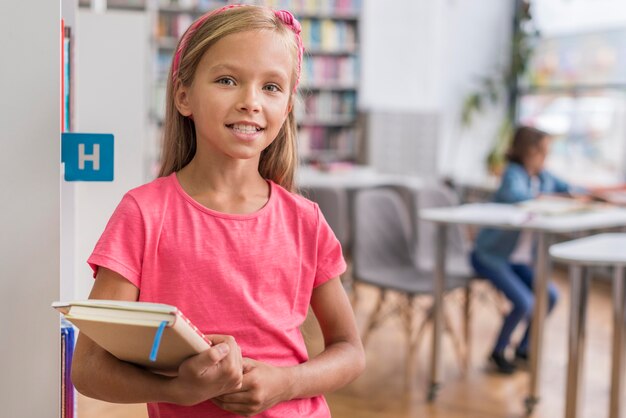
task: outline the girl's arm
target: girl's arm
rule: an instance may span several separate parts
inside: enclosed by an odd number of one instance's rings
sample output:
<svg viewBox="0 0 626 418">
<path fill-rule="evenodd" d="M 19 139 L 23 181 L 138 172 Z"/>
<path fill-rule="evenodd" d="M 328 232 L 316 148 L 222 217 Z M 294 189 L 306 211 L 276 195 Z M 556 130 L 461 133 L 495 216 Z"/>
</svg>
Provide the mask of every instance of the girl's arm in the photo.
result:
<svg viewBox="0 0 626 418">
<path fill-rule="evenodd" d="M 342 387 L 354 380 L 365 370 L 365 355 L 351 305 L 338 276 L 314 289 L 311 301 L 311 306 L 320 326 L 323 335 L 325 349 L 319 355 L 307 362 L 298 366 L 293 369 L 294 382 L 292 388 L 293 392 L 291 398 L 300 398 L 309 397 L 333 391 Z"/>
<path fill-rule="evenodd" d="M 219 406 L 228 411 L 247 416 L 257 414 L 280 402 L 292 399 L 312 397 L 335 390 L 349 383 L 361 374 L 365 366 L 365 356 L 351 306 L 339 278 L 336 277 L 314 289 L 311 301 L 311 306 L 323 333 L 325 348 L 320 354 L 306 362 L 293 367 L 276 367 L 249 359 L 244 359 L 244 377 L 241 390 L 236 393 L 221 396 L 212 400 Z"/>
<path fill-rule="evenodd" d="M 234 390 L 240 387 L 242 376 L 241 354 L 232 337 L 222 336 L 211 336 L 211 340 L 216 344 L 208 350 L 185 361 L 179 368 L 179 375 L 174 378 L 152 373 L 144 369 L 118 359 L 99 346 L 85 335 L 79 333 L 72 364 L 72 381 L 78 391 L 87 396 L 111 402 L 123 403 L 166 402 L 188 405 L 195 404 L 220 394 Z M 96 299 L 109 299 L 134 301 L 138 299 L 139 291 L 134 285 L 122 276 L 101 266 L 89 298 Z"/>
<path fill-rule="evenodd" d="M 495 195 L 495 200 L 500 203 L 515 203 L 527 200 L 532 199 L 533 195 L 529 183 L 528 184 L 529 179 L 523 168 L 518 165 L 511 165 L 505 172 L 502 177 L 500 186 Z"/>
</svg>

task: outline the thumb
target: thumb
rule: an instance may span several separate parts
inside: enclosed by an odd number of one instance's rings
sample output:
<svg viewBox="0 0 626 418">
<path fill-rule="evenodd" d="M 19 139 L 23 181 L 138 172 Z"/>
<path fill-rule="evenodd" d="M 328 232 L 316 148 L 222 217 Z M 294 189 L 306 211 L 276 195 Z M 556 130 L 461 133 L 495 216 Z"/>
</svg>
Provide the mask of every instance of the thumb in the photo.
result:
<svg viewBox="0 0 626 418">
<path fill-rule="evenodd" d="M 230 351 L 230 347 L 225 343 L 220 343 L 213 346 L 204 352 L 199 355 L 199 360 L 206 365 L 206 363 L 210 363 L 212 366 L 218 363 L 227 356 Z"/>
<path fill-rule="evenodd" d="M 230 351 L 230 347 L 225 343 L 220 343 L 210 348 L 212 349 L 210 350 L 215 352 L 215 356 L 210 356 L 217 362 L 218 362 L 228 355 Z"/>
</svg>

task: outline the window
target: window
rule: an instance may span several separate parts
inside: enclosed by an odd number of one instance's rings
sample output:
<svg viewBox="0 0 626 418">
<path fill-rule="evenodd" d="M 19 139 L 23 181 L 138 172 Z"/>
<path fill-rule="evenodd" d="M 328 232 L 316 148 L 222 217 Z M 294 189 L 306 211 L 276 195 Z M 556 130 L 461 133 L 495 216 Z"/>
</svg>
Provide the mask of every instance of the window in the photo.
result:
<svg viewBox="0 0 626 418">
<path fill-rule="evenodd" d="M 554 135 L 554 140 L 547 164 L 548 169 L 570 182 L 588 186 L 621 183 L 626 182 L 626 23 L 610 22 L 610 29 L 600 23 L 598 7 L 594 11 L 595 25 L 584 23 L 584 12 L 576 30 L 576 24 L 571 24 L 567 29 L 541 28 L 542 34 L 537 40 L 532 58 L 525 76 L 520 82 L 517 117 L 519 122 L 537 127 Z M 572 7 L 580 9 L 595 2 L 578 0 L 571 3 L 569 9 L 566 3 L 560 6 L 572 13 Z M 613 8 L 605 8 L 604 13 L 611 14 Z M 551 0 L 555 5 L 560 0 Z"/>
</svg>

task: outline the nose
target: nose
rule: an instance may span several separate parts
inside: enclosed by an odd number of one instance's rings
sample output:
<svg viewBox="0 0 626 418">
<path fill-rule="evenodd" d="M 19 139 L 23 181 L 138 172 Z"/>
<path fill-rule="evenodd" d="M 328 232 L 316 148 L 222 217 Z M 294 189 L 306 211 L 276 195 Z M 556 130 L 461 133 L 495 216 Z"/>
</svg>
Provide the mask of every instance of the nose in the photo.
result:
<svg viewBox="0 0 626 418">
<path fill-rule="evenodd" d="M 243 112 L 254 113 L 258 113 L 261 109 L 261 105 L 259 93 L 255 87 L 251 85 L 242 87 L 237 106 L 238 110 Z"/>
</svg>

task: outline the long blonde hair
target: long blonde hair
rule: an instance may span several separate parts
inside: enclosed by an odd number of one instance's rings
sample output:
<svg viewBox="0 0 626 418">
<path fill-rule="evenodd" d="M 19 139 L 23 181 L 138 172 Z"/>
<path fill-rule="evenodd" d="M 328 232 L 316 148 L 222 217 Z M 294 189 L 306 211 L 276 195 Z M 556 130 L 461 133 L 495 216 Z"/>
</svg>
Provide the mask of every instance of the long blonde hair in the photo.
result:
<svg viewBox="0 0 626 418">
<path fill-rule="evenodd" d="M 207 17 L 187 39 L 187 32 L 180 39 L 177 51 L 181 49 L 180 43 L 186 40 L 176 70 L 172 64 L 168 78 L 166 96 L 166 113 L 164 122 L 163 141 L 159 177 L 166 176 L 183 168 L 192 160 L 196 152 L 196 134 L 193 120 L 180 114 L 175 105 L 174 98 L 179 87 L 191 85 L 198 65 L 202 57 L 208 49 L 221 39 L 229 35 L 250 30 L 270 30 L 283 35 L 294 57 L 294 63 L 298 62 L 299 44 L 295 34 L 271 9 L 257 6 L 244 6 L 225 10 Z M 259 171 L 261 176 L 274 182 L 291 191 L 295 190 L 294 179 L 298 159 L 296 145 L 297 127 L 292 107 L 275 140 L 260 154 Z M 299 65 L 294 64 L 292 79 L 294 86 L 298 78 Z M 290 101 L 294 102 L 294 92 L 292 87 Z"/>
</svg>

